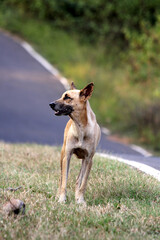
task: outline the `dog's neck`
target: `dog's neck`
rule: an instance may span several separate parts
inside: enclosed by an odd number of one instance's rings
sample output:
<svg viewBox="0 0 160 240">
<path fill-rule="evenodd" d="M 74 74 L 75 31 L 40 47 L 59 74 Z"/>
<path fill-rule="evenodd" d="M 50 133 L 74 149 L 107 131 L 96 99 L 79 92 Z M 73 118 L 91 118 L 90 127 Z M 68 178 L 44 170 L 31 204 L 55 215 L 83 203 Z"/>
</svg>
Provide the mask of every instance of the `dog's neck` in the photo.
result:
<svg viewBox="0 0 160 240">
<path fill-rule="evenodd" d="M 83 108 L 78 111 L 74 112 L 70 115 L 71 118 L 75 124 L 77 128 L 85 128 L 88 124 L 90 116 L 88 115 L 92 114 L 92 111 L 90 105 L 88 101 L 87 100 L 84 104 Z"/>
</svg>

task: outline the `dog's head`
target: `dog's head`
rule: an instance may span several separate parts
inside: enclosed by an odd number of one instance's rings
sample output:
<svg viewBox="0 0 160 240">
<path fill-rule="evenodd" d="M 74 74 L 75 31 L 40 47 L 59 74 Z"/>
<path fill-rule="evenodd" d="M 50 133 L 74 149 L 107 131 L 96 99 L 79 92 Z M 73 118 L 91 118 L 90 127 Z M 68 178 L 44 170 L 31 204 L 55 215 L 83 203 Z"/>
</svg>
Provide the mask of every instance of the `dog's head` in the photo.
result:
<svg viewBox="0 0 160 240">
<path fill-rule="evenodd" d="M 51 108 L 55 111 L 55 115 L 59 116 L 62 115 L 70 115 L 74 112 L 82 110 L 87 100 L 91 97 L 93 90 L 94 84 L 92 83 L 88 84 L 86 87 L 81 90 L 77 90 L 75 87 L 73 81 L 71 85 L 71 90 L 69 90 L 63 93 L 60 99 L 56 100 L 56 101 L 49 104 Z"/>
</svg>

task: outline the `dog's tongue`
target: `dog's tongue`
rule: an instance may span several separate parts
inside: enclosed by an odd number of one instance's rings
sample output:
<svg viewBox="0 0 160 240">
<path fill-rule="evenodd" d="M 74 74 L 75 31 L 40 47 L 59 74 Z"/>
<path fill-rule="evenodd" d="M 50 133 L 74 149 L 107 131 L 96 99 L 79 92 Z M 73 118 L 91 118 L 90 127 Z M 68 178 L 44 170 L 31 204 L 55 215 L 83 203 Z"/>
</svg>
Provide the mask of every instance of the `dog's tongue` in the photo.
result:
<svg viewBox="0 0 160 240">
<path fill-rule="evenodd" d="M 59 115 L 60 113 L 60 111 L 56 111 L 55 114 L 55 115 Z"/>
</svg>

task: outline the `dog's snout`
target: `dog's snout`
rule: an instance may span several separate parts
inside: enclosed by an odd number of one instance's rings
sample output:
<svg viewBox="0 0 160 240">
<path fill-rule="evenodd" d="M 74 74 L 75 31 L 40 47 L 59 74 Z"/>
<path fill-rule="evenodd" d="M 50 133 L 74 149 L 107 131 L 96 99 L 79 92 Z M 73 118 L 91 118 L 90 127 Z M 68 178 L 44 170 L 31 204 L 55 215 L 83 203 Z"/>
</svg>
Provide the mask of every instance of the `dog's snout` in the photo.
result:
<svg viewBox="0 0 160 240">
<path fill-rule="evenodd" d="M 56 111 L 55 112 L 55 115 L 58 116 L 63 115 L 67 115 L 71 114 L 71 113 L 73 110 L 72 106 L 64 104 L 62 101 L 58 100 L 58 101 L 53 102 L 48 105 L 52 108 L 52 110 Z"/>
<path fill-rule="evenodd" d="M 48 105 L 54 110 L 55 106 L 55 103 L 53 102 Z"/>
</svg>

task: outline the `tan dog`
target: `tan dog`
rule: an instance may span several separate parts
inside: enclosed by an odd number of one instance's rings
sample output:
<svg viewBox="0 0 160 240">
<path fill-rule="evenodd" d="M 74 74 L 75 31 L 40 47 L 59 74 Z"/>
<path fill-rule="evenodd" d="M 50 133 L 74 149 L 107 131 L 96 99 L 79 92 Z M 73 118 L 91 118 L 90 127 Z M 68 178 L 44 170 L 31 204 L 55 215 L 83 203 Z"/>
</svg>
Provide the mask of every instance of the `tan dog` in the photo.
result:
<svg viewBox="0 0 160 240">
<path fill-rule="evenodd" d="M 88 100 L 92 95 L 94 83 L 91 83 L 81 90 L 76 90 L 74 85 L 72 82 L 71 86 L 71 90 L 66 91 L 61 98 L 54 102 L 49 105 L 55 111 L 55 115 L 59 116 L 62 115 L 69 115 L 70 119 L 67 124 L 65 129 L 64 136 L 64 141 L 61 153 L 61 173 L 59 193 L 59 202 L 66 202 L 66 188 L 68 176 L 70 161 L 72 154 L 74 154 L 80 159 L 82 159 L 82 164 L 80 172 L 76 182 L 76 186 L 75 197 L 77 203 L 85 203 L 84 198 L 84 194 L 86 187 L 88 177 L 91 169 L 92 163 L 92 159 L 100 139 L 101 134 L 99 125 L 97 123 L 95 115 L 91 108 Z"/>
</svg>

